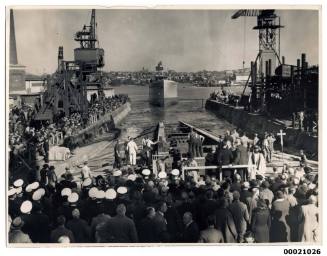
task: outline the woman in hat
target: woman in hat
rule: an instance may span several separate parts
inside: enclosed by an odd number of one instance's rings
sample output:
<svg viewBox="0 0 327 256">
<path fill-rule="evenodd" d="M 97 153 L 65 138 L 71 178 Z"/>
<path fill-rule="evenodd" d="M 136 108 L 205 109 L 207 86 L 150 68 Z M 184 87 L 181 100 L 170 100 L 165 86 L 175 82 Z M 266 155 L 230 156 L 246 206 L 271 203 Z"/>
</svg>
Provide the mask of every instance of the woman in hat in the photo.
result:
<svg viewBox="0 0 327 256">
<path fill-rule="evenodd" d="M 271 224 L 271 219 L 270 212 L 264 199 L 259 199 L 257 203 L 257 207 L 253 211 L 251 227 L 252 231 L 253 231 L 256 242 L 260 243 L 261 242 L 269 242 L 269 232 Z"/>
</svg>

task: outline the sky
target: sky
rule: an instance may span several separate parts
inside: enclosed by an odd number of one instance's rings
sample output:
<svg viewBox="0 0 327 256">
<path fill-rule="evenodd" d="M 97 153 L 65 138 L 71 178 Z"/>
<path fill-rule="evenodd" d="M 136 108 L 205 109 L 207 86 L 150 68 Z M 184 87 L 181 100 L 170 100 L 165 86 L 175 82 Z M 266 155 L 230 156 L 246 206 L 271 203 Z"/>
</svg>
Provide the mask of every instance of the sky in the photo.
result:
<svg viewBox="0 0 327 256">
<path fill-rule="evenodd" d="M 236 69 L 241 68 L 243 59 L 246 67 L 250 67 L 250 61 L 255 59 L 258 51 L 258 32 L 252 29 L 256 24 L 256 17 L 241 17 L 232 21 L 231 17 L 236 10 L 195 10 L 113 9 L 98 9 L 96 13 L 99 46 L 105 50 L 105 71 L 135 71 L 140 70 L 144 67 L 152 71 L 161 59 L 165 68 L 181 71 L 217 70 Z M 73 49 L 79 46 L 73 39 L 75 33 L 83 28 L 84 24 L 89 24 L 91 11 L 87 9 L 82 10 L 66 9 L 27 9 L 16 9 L 14 13 L 18 60 L 19 64 L 26 65 L 26 72 L 35 74 L 52 73 L 56 70 L 57 62 L 58 46 L 64 46 L 64 60 L 73 60 Z M 309 64 L 319 64 L 319 14 L 317 10 L 277 10 L 277 14 L 281 16 L 281 22 L 284 27 L 281 32 L 281 55 L 285 56 L 287 64 L 295 64 L 301 53 L 306 53 Z"/>
</svg>

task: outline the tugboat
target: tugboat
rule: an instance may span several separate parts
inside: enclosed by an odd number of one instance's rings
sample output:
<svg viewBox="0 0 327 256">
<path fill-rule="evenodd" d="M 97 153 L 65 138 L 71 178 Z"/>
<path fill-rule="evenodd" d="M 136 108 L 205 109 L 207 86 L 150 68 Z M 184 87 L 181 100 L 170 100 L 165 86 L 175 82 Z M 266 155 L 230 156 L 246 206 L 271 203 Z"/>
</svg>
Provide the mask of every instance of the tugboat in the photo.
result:
<svg viewBox="0 0 327 256">
<path fill-rule="evenodd" d="M 156 67 L 156 73 L 154 79 L 151 80 L 149 87 L 149 101 L 151 105 L 162 107 L 177 104 L 178 100 L 178 89 L 177 82 L 168 79 L 164 76 L 163 71 L 163 66 L 161 60 Z"/>
</svg>

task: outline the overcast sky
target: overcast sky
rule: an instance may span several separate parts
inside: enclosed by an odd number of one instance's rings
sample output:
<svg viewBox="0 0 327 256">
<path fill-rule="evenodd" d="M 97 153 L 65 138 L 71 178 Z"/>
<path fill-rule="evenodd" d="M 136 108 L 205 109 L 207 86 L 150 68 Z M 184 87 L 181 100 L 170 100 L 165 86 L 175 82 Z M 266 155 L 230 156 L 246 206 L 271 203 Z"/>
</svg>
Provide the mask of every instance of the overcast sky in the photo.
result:
<svg viewBox="0 0 327 256">
<path fill-rule="evenodd" d="M 258 40 L 257 31 L 251 30 L 257 21 L 255 17 L 240 18 L 232 21 L 231 17 L 235 10 L 116 10 L 103 9 L 97 11 L 98 37 L 101 46 L 105 51 L 105 71 L 114 71 L 121 70 L 132 71 L 139 70 L 143 67 L 153 70 L 158 61 L 162 60 L 165 68 L 173 69 L 177 71 L 219 70 L 242 68 L 243 57 L 247 66 L 255 58 L 258 50 Z M 79 46 L 73 39 L 75 32 L 81 29 L 84 24 L 89 24 L 91 10 L 58 10 L 14 10 L 18 59 L 19 63 L 26 66 L 27 72 L 37 74 L 54 72 L 57 64 L 58 45 L 64 46 L 64 60 L 73 60 L 73 49 Z M 286 26 L 281 31 L 281 55 L 285 55 L 287 63 L 294 65 L 302 52 L 307 53 L 308 64 L 316 64 L 320 61 L 318 57 L 319 25 L 318 11 L 308 10 L 285 10 L 276 12 L 281 16 L 281 23 Z M 244 37 L 244 28 L 246 33 Z"/>
</svg>

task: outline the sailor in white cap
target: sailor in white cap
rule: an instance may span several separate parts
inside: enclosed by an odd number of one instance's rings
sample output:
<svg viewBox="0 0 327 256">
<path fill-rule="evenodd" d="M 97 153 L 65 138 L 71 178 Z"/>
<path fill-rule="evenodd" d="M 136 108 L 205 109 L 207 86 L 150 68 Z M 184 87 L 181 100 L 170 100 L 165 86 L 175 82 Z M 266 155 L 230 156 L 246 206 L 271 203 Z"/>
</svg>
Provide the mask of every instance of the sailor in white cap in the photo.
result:
<svg viewBox="0 0 327 256">
<path fill-rule="evenodd" d="M 105 192 L 102 190 L 98 190 L 95 195 L 97 200 L 97 203 L 101 203 L 101 202 L 105 197 Z"/>
<path fill-rule="evenodd" d="M 16 188 L 13 187 L 9 189 L 8 192 L 8 197 L 13 197 L 14 198 L 16 196 L 17 192 Z"/>
<path fill-rule="evenodd" d="M 144 179 L 148 179 L 150 174 L 151 174 L 151 171 L 148 169 L 143 169 L 142 172 L 143 177 L 144 175 Z"/>
<path fill-rule="evenodd" d="M 32 205 L 31 201 L 27 200 L 25 201 L 21 204 L 20 211 L 24 214 L 30 214 L 32 209 Z"/>
<path fill-rule="evenodd" d="M 92 199 L 96 199 L 96 195 L 98 190 L 96 187 L 92 187 L 88 192 L 89 197 Z"/>
<path fill-rule="evenodd" d="M 105 198 L 109 200 L 112 200 L 116 198 L 117 194 L 115 190 L 111 188 L 109 189 L 105 192 Z"/>
<path fill-rule="evenodd" d="M 68 197 L 72 194 L 72 190 L 69 188 L 63 188 L 61 191 L 61 196 L 68 196 Z"/>
<path fill-rule="evenodd" d="M 32 199 L 34 201 L 40 201 L 42 197 L 42 192 L 39 190 L 37 190 L 33 192 Z"/>
<path fill-rule="evenodd" d="M 136 175 L 135 174 L 132 174 L 128 175 L 127 179 L 133 181 L 137 180 L 136 179 Z"/>
<path fill-rule="evenodd" d="M 92 179 L 91 178 L 87 178 L 83 180 L 85 181 L 82 182 L 82 187 L 84 188 L 88 187 L 92 185 Z"/>
<path fill-rule="evenodd" d="M 33 190 L 31 184 L 29 184 L 25 187 L 25 191 L 28 193 L 31 193 Z"/>
<path fill-rule="evenodd" d="M 178 169 L 174 169 L 171 171 L 171 175 L 176 176 L 174 177 L 179 176 L 180 172 Z"/>
<path fill-rule="evenodd" d="M 18 180 L 15 180 L 13 184 L 15 186 L 13 187 L 19 188 L 17 187 L 22 187 L 24 183 L 25 182 L 21 179 L 16 179 Z"/>
<path fill-rule="evenodd" d="M 127 193 L 128 192 L 126 187 L 122 186 L 120 186 L 119 188 L 118 186 L 117 192 L 118 194 L 123 195 Z"/>
<path fill-rule="evenodd" d="M 79 196 L 76 192 L 72 192 L 74 193 L 71 193 L 68 197 L 67 201 L 69 202 L 71 206 L 76 205 L 78 200 L 79 200 Z"/>
<path fill-rule="evenodd" d="M 159 172 L 158 177 L 161 179 L 166 179 L 167 177 L 167 176 L 166 172 L 162 171 L 163 172 Z"/>
</svg>

